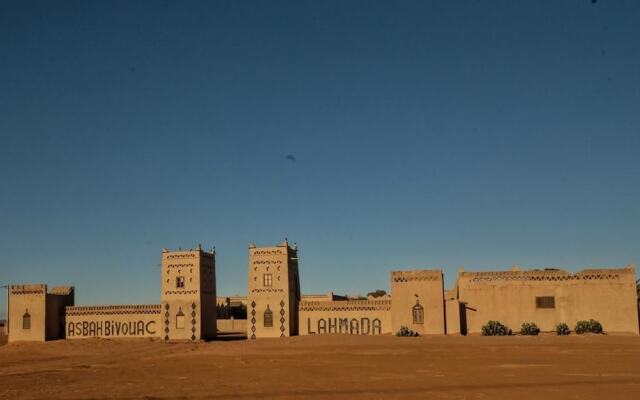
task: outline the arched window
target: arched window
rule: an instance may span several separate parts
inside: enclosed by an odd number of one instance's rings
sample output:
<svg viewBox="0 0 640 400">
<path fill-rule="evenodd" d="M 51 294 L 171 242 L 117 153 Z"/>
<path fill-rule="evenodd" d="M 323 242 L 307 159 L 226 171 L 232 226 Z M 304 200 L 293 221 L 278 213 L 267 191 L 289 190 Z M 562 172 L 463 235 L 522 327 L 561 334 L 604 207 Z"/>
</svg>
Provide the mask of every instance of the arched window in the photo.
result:
<svg viewBox="0 0 640 400">
<path fill-rule="evenodd" d="M 268 305 L 267 304 L 267 308 L 264 313 L 264 327 L 273 327 L 273 314 Z"/>
<path fill-rule="evenodd" d="M 31 317 L 28 311 L 28 309 L 26 309 L 25 313 L 23 316 L 23 329 L 27 330 L 31 328 Z"/>
<path fill-rule="evenodd" d="M 180 307 L 178 312 L 176 315 L 176 329 L 184 329 L 185 325 L 185 316 Z"/>
<path fill-rule="evenodd" d="M 415 304 L 412 309 L 413 320 L 413 324 L 423 324 L 424 322 L 424 311 L 423 306 L 419 304 L 419 299 L 417 299 Z"/>
</svg>

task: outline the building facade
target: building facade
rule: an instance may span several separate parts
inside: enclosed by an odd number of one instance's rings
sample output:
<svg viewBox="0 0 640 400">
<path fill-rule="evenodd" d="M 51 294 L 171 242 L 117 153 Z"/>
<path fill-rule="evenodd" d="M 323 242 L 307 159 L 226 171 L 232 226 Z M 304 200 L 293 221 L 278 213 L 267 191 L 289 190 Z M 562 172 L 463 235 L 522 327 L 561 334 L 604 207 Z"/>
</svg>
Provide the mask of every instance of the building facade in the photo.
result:
<svg viewBox="0 0 640 400">
<path fill-rule="evenodd" d="M 320 295 L 301 295 L 298 249 L 285 241 L 276 246 L 260 247 L 249 245 L 248 253 L 247 296 L 216 297 L 215 250 L 205 251 L 199 246 L 193 250 L 162 251 L 160 304 L 142 305 L 74 306 L 74 287 L 57 287 L 50 290 L 43 284 L 9 286 L 8 322 L 9 342 L 91 338 L 157 338 L 165 340 L 194 341 L 211 339 L 221 332 L 245 333 L 248 339 L 274 338 L 298 335 L 333 334 L 372 335 L 392 334 L 404 327 L 423 335 L 479 333 L 488 320 L 497 320 L 517 332 L 523 322 L 534 322 L 544 331 L 552 331 L 556 324 L 564 322 L 573 327 L 578 320 L 597 319 L 609 333 L 639 334 L 638 302 L 635 267 L 588 269 L 573 273 L 557 269 L 522 270 L 514 267 L 510 271 L 468 272 L 461 269 L 452 288 L 446 291 L 442 270 L 392 271 L 390 275 L 391 295 L 353 299 L 331 293 Z"/>
<path fill-rule="evenodd" d="M 542 331 L 552 331 L 557 323 L 564 322 L 573 327 L 577 321 L 593 318 L 602 323 L 607 331 L 616 332 L 638 333 L 638 299 L 636 289 L 636 273 L 633 267 L 629 266 L 625 268 L 613 269 L 586 269 L 574 274 L 561 270 L 553 269 L 524 271 L 514 267 L 511 271 L 489 272 L 459 272 L 455 290 L 461 303 L 465 305 L 463 317 L 466 321 L 467 331 L 471 333 L 481 332 L 481 327 L 489 320 L 498 320 L 515 330 L 524 322 L 535 322 Z"/>
<path fill-rule="evenodd" d="M 161 290 L 161 304 L 74 306 L 74 287 L 54 288 L 48 293 L 46 285 L 11 285 L 9 295 L 9 341 L 42 341 L 56 339 L 78 339 L 95 337 L 106 338 L 161 338 L 165 340 L 182 340 L 191 341 L 215 338 L 216 334 L 216 306 L 215 251 L 205 252 L 199 244 L 196 249 L 172 251 L 164 249 L 162 253 Z"/>
<path fill-rule="evenodd" d="M 56 287 L 48 291 L 46 284 L 32 284 L 30 285 L 9 285 L 9 303 L 8 318 L 9 342 L 18 341 L 43 341 L 57 339 L 64 336 L 65 323 L 64 316 L 65 307 L 74 304 L 74 287 Z"/>
</svg>

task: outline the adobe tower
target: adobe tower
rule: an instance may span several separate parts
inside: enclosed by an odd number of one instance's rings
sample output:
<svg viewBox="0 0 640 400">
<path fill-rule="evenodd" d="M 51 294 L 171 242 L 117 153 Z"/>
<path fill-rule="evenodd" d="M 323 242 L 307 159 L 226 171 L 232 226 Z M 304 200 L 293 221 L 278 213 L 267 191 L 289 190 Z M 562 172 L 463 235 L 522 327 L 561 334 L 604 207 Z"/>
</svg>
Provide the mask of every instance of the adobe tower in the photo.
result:
<svg viewBox="0 0 640 400">
<path fill-rule="evenodd" d="M 298 313 L 297 308 L 301 297 L 298 264 L 297 246 L 290 246 L 286 240 L 279 245 L 271 247 L 257 247 L 251 243 L 248 250 L 249 254 L 247 304 L 247 337 L 253 339 L 267 337 L 280 337 L 298 335 Z"/>
<path fill-rule="evenodd" d="M 163 249 L 162 257 L 161 308 L 162 332 L 161 336 L 166 340 L 189 340 L 193 341 L 214 338 L 216 334 L 216 290 L 215 267 L 215 249 L 209 252 L 203 251 L 200 245 L 194 250 L 187 250 L 171 251 Z"/>
</svg>

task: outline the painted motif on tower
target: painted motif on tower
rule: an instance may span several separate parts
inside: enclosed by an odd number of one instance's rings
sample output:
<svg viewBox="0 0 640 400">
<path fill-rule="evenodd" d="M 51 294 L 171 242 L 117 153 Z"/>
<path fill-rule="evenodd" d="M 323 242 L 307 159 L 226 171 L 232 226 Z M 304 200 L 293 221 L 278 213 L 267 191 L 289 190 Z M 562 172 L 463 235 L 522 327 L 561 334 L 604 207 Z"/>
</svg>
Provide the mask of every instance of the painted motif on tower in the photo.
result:
<svg viewBox="0 0 640 400">
<path fill-rule="evenodd" d="M 281 333 L 280 337 L 284 337 L 285 327 L 284 323 L 286 322 L 285 317 L 284 319 L 285 313 L 284 308 L 285 304 L 283 300 L 281 300 L 280 305 L 281 309 L 280 310 L 280 316 L 281 314 L 280 320 L 281 326 L 280 324 L 280 329 Z"/>
<path fill-rule="evenodd" d="M 256 332 L 256 328 L 255 323 L 256 325 L 256 321 L 255 317 L 256 313 L 255 307 L 256 309 L 256 304 L 254 300 L 251 304 L 252 309 L 251 312 L 251 317 L 252 315 L 251 322 L 251 330 L 252 334 L 251 335 L 251 339 L 256 339 L 255 332 Z"/>
</svg>

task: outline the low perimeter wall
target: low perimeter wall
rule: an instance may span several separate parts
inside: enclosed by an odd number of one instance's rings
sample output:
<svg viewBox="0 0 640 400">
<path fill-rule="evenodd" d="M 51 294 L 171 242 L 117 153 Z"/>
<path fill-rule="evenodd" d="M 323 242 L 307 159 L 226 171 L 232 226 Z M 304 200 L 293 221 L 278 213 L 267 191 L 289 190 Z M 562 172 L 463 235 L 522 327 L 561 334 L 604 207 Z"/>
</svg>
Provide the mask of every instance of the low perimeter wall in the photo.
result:
<svg viewBox="0 0 640 400">
<path fill-rule="evenodd" d="M 107 306 L 95 306 L 65 307 L 66 326 L 65 331 L 67 339 L 73 339 L 97 337 L 104 338 L 123 338 L 160 337 L 162 333 L 161 316 L 161 305 L 111 305 Z"/>
<path fill-rule="evenodd" d="M 303 301 L 299 303 L 299 335 L 324 334 L 338 334 L 377 335 L 392 333 L 391 316 L 391 300 L 346 300 L 342 301 Z"/>
</svg>

